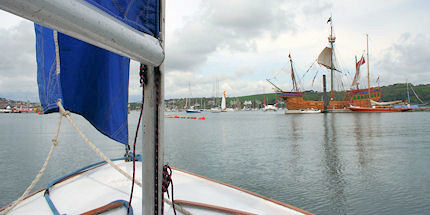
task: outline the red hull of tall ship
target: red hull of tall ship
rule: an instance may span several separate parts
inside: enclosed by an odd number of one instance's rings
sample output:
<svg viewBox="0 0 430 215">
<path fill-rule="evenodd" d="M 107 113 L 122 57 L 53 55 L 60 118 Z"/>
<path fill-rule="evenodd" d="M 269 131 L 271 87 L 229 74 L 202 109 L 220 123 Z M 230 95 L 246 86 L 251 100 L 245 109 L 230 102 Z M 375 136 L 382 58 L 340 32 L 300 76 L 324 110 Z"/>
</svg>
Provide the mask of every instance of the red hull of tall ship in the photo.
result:
<svg viewBox="0 0 430 215">
<path fill-rule="evenodd" d="M 326 109 L 346 109 L 351 106 L 370 107 L 369 96 L 369 89 L 361 89 L 359 90 L 354 90 L 346 91 L 346 95 L 344 100 L 330 101 Z M 324 109 L 324 101 L 314 101 L 304 100 L 302 92 L 286 92 L 282 91 L 275 93 L 280 97 L 284 99 L 286 106 L 288 110 L 313 109 Z M 370 96 L 372 100 L 377 101 L 380 99 L 381 95 L 380 88 L 378 87 L 370 88 Z"/>
<path fill-rule="evenodd" d="M 389 106 L 384 106 L 380 107 L 349 107 L 349 109 L 353 111 L 364 112 L 402 112 L 411 110 L 411 108 L 397 108 Z"/>
</svg>

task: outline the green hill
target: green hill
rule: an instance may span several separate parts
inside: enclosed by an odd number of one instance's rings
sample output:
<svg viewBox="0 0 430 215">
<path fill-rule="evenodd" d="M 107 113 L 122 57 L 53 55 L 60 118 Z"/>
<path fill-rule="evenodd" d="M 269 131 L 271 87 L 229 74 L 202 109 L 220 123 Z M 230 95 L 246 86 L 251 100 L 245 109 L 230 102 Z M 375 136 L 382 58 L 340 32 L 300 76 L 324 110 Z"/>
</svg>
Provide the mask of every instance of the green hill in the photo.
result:
<svg viewBox="0 0 430 215">
<path fill-rule="evenodd" d="M 275 104 L 275 93 L 268 93 L 266 94 L 260 94 L 243 96 L 233 97 L 227 97 L 226 99 L 227 107 L 236 107 L 236 103 L 240 109 L 245 101 L 252 101 L 252 107 L 257 108 L 262 107 L 264 97 L 266 100 L 266 104 Z M 407 88 L 405 83 L 400 83 L 381 87 L 382 96 L 381 101 L 407 100 Z M 412 85 L 413 89 L 422 101 L 426 104 L 430 104 L 430 84 L 422 84 L 420 85 Z M 200 108 L 209 108 L 213 106 L 213 102 L 214 98 L 193 98 L 192 101 L 193 104 L 198 103 L 200 104 Z M 185 105 L 185 98 L 181 98 L 177 99 L 170 99 L 165 102 L 167 107 L 172 108 L 183 108 Z M 309 90 L 311 91 L 305 91 L 303 95 L 306 100 L 322 100 L 322 92 L 320 92 Z M 410 84 L 409 86 L 410 100 L 412 104 L 422 104 L 416 97 L 411 89 Z M 335 92 L 335 98 L 340 99 L 344 98 L 345 94 L 344 92 Z M 137 109 L 140 107 L 140 103 L 130 103 L 130 109 Z M 278 103 L 280 107 L 284 107 L 283 100 L 278 98 Z M 220 102 L 222 98 L 218 98 L 218 105 Z"/>
<path fill-rule="evenodd" d="M 383 101 L 406 100 L 407 100 L 407 87 L 405 83 L 399 83 L 393 85 L 385 86 L 381 88 L 382 98 Z M 420 104 L 421 102 L 417 99 L 412 90 L 413 89 L 421 100 L 426 104 L 430 103 L 430 84 L 423 84 L 421 85 L 415 85 L 417 86 L 412 85 L 412 89 L 411 90 L 411 85 L 409 85 L 410 90 L 409 88 L 410 102 L 413 104 Z"/>
</svg>

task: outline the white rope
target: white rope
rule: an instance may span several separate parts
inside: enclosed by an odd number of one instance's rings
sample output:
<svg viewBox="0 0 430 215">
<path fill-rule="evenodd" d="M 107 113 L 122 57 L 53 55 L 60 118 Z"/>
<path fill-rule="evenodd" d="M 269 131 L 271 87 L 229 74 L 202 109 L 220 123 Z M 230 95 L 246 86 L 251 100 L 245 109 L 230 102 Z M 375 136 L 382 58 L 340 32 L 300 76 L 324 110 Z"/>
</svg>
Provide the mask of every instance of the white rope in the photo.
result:
<svg viewBox="0 0 430 215">
<path fill-rule="evenodd" d="M 73 121 L 70 116 L 69 112 L 65 110 L 61 103 L 61 100 L 57 101 L 57 103 L 60 113 L 62 113 L 69 121 L 82 138 L 93 150 L 109 164 L 115 169 L 119 172 L 126 177 L 131 180 L 133 180 L 132 176 L 131 176 L 126 172 L 120 168 L 115 164 L 105 155 L 92 143 L 88 140 L 88 139 L 77 126 Z M 140 181 L 136 180 L 135 179 L 135 183 L 139 186 L 142 187 L 142 183 Z"/>
<path fill-rule="evenodd" d="M 15 201 L 8 207 L 4 210 L 3 209 L 2 214 L 6 214 L 25 199 L 31 190 L 32 190 L 39 180 L 44 173 L 51 157 L 53 152 L 53 150 L 58 144 L 58 138 L 60 130 L 61 122 L 62 118 L 62 114 L 60 112 L 58 122 L 57 131 L 55 136 L 53 140 L 52 138 L 52 143 L 53 143 L 42 167 L 30 185 L 19 198 Z"/>
<path fill-rule="evenodd" d="M 58 32 L 55 30 L 53 30 L 53 36 L 55 48 L 56 60 L 56 74 L 58 75 L 60 72 L 60 58 L 59 53 L 58 36 Z"/>
<path fill-rule="evenodd" d="M 18 199 L 11 204 L 5 209 L 1 213 L 2 215 L 6 214 L 10 211 L 17 205 L 25 199 L 25 198 L 34 187 L 44 173 L 51 157 L 54 149 L 58 144 L 58 138 L 61 124 L 62 116 L 65 116 L 87 144 L 101 157 L 115 169 L 123 175 L 129 179 L 132 180 L 131 176 L 115 164 L 106 156 L 93 144 L 86 137 L 82 132 L 72 120 L 69 112 L 65 110 L 61 103 L 61 100 L 57 100 L 57 104 L 59 108 L 59 118 L 56 135 L 52 140 L 53 143 L 42 167 L 31 184 Z M 142 187 L 142 183 L 136 179 L 135 182 L 138 186 Z"/>
<path fill-rule="evenodd" d="M 185 215 L 192 215 L 192 213 L 182 207 L 177 204 L 175 204 L 175 209 L 180 212 L 184 214 Z M 164 199 L 164 203 L 165 202 L 173 207 L 173 205 L 172 201 L 171 201 L 168 199 Z"/>
</svg>

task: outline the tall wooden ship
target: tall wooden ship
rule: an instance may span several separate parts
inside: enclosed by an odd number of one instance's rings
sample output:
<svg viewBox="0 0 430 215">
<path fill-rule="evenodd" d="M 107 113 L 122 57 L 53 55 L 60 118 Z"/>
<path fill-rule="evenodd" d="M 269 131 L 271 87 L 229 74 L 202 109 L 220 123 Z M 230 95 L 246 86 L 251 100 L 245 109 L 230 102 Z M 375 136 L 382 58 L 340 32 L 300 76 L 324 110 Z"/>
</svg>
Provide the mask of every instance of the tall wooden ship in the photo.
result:
<svg viewBox="0 0 430 215">
<path fill-rule="evenodd" d="M 380 99 L 381 95 L 380 87 L 370 87 L 370 83 L 368 80 L 368 89 L 359 89 L 358 84 L 360 66 L 365 63 L 364 56 L 358 62 L 356 58 L 356 72 L 350 90 L 345 91 L 345 97 L 341 100 L 335 100 L 333 86 L 333 71 L 339 71 L 334 64 L 334 45 L 336 37 L 333 34 L 333 27 L 331 18 L 327 21 L 330 22 L 330 36 L 328 37 L 329 47 L 324 48 L 318 57 L 317 62 L 319 64 L 330 70 L 330 86 L 331 90 L 330 95 L 330 99 L 325 100 L 327 109 L 346 109 L 351 106 L 370 107 L 370 100 L 377 101 Z M 293 84 L 293 88 L 292 91 L 284 91 L 274 85 L 276 89 L 276 94 L 284 100 L 288 110 L 313 109 L 324 109 L 324 101 L 317 101 L 305 100 L 303 97 L 303 93 L 299 89 L 296 80 L 291 55 L 289 55 L 291 70 L 291 76 Z M 369 63 L 367 61 L 368 75 L 369 78 Z M 369 60 L 367 52 L 367 60 Z M 272 85 L 274 84 L 269 81 Z"/>
</svg>

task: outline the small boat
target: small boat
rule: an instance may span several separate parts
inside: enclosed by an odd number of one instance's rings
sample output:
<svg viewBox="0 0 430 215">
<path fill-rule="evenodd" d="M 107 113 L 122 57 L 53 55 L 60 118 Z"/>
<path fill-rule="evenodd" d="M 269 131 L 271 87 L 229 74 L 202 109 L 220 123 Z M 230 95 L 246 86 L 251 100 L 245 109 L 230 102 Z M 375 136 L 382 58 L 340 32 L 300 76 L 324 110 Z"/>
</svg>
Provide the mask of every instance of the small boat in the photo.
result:
<svg viewBox="0 0 430 215">
<path fill-rule="evenodd" d="M 321 113 L 321 110 L 317 109 L 300 109 L 298 110 L 285 110 L 285 114 L 312 114 Z"/>
<path fill-rule="evenodd" d="M 213 113 L 221 113 L 221 108 L 219 107 L 214 107 L 210 109 L 210 112 Z"/>
<path fill-rule="evenodd" d="M 411 108 L 398 108 L 391 106 L 381 106 L 363 107 L 352 106 L 348 108 L 350 109 L 350 110 L 358 112 L 402 112 L 411 110 Z"/>
<path fill-rule="evenodd" d="M 370 101 L 371 106 L 369 107 L 352 106 L 352 105 L 348 108 L 352 111 L 367 112 L 401 112 L 408 111 L 412 109 L 410 106 L 394 106 L 403 102 L 401 100 L 386 102 L 378 102 L 371 100 Z"/>
<path fill-rule="evenodd" d="M 192 108 L 188 109 L 187 108 L 186 113 L 200 113 L 200 110 Z"/>
<path fill-rule="evenodd" d="M 221 102 L 221 112 L 227 112 L 226 103 L 226 93 L 224 90 Z"/>
<path fill-rule="evenodd" d="M 12 109 L 8 108 L 10 109 L 7 108 L 5 109 L 0 109 L 0 113 L 12 113 Z"/>
<path fill-rule="evenodd" d="M 277 111 L 277 109 L 276 105 L 272 105 L 268 104 L 270 105 L 265 105 L 263 109 L 263 111 Z"/>
</svg>

